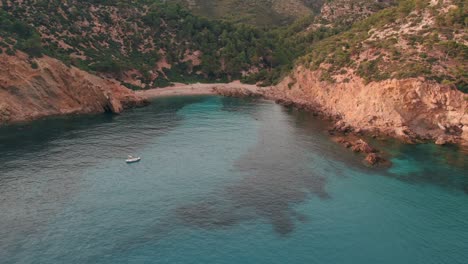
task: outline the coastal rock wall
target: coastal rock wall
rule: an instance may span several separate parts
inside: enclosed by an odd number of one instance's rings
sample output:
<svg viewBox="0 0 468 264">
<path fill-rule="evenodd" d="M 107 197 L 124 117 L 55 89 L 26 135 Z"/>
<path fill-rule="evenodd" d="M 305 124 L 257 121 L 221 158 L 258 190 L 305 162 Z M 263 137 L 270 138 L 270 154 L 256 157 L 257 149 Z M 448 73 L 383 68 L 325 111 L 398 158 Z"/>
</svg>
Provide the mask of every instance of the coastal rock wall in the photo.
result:
<svg viewBox="0 0 468 264">
<path fill-rule="evenodd" d="M 30 120 L 53 115 L 78 114 L 108 112 L 119 113 L 125 108 L 146 104 L 144 100 L 137 96 L 130 90 L 111 80 L 106 80 L 73 67 L 68 67 L 58 60 L 46 56 L 42 58 L 30 60 L 26 54 L 19 52 L 14 56 L 10 56 L 0 53 L 0 124 L 13 122 Z"/>
<path fill-rule="evenodd" d="M 337 120 L 337 128 L 365 131 L 377 132 L 396 137 L 411 142 L 421 140 L 433 140 L 440 144 L 455 142 L 466 144 L 468 140 L 468 96 L 453 88 L 416 78 L 400 80 L 390 80 L 365 84 L 361 78 L 354 76 L 347 82 L 328 83 L 320 80 L 320 72 L 308 70 L 299 66 L 292 75 L 281 82 L 276 88 L 265 90 L 265 96 L 282 102 L 301 105 L 333 117 Z"/>
</svg>

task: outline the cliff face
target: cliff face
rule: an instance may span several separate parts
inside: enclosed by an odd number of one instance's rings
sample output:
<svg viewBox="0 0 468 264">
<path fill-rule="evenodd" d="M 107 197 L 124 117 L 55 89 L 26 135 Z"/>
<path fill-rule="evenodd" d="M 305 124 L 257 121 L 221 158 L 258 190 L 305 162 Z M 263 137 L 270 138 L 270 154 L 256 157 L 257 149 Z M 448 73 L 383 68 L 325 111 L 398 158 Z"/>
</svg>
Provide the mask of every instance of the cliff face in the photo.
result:
<svg viewBox="0 0 468 264">
<path fill-rule="evenodd" d="M 435 140 L 440 144 L 452 142 L 468 143 L 468 99 L 467 95 L 451 87 L 415 78 L 397 80 L 393 79 L 365 84 L 362 78 L 355 76 L 347 82 L 331 83 L 321 80 L 321 72 L 308 70 L 299 66 L 292 75 L 287 78 L 274 89 L 267 90 L 266 96 L 272 98 L 303 105 L 337 118 L 337 128 L 359 131 L 366 131 L 379 132 L 409 141 L 422 140 Z"/>
<path fill-rule="evenodd" d="M 73 67 L 68 67 L 58 60 L 48 57 L 38 58 L 31 62 L 26 54 L 18 52 L 15 56 L 0 54 L 0 101 L 0 124 L 5 123 L 30 120 L 53 115 L 76 114 L 107 112 L 120 113 L 124 108 L 146 104 L 144 100 L 137 96 L 130 90 L 110 80 L 106 80 Z M 34 63 L 38 66 L 33 69 Z"/>
</svg>

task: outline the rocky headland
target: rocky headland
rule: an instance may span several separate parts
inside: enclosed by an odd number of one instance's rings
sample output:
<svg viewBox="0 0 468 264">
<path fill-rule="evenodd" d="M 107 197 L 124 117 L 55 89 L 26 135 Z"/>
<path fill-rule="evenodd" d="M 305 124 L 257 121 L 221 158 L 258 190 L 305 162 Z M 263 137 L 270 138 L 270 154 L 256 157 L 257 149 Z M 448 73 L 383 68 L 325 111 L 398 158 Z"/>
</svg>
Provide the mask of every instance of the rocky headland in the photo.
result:
<svg viewBox="0 0 468 264">
<path fill-rule="evenodd" d="M 148 102 L 127 88 L 112 80 L 99 77 L 73 67 L 69 67 L 57 60 L 46 56 L 31 60 L 26 54 L 19 52 L 14 56 L 0 54 L 0 111 L 0 124 L 28 121 L 48 116 L 78 114 L 100 113 L 105 112 L 120 113 L 126 108 L 146 105 Z"/>
</svg>

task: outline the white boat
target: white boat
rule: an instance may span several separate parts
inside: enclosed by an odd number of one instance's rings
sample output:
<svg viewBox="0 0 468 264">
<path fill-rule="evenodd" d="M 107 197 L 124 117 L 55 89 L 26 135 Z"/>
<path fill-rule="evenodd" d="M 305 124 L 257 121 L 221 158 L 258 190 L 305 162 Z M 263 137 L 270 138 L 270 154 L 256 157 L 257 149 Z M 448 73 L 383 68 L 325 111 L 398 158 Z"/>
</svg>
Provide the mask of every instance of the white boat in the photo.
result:
<svg viewBox="0 0 468 264">
<path fill-rule="evenodd" d="M 128 156 L 127 160 L 126 158 L 126 163 L 133 163 L 138 162 L 142 159 L 140 157 L 136 157 Z"/>
</svg>

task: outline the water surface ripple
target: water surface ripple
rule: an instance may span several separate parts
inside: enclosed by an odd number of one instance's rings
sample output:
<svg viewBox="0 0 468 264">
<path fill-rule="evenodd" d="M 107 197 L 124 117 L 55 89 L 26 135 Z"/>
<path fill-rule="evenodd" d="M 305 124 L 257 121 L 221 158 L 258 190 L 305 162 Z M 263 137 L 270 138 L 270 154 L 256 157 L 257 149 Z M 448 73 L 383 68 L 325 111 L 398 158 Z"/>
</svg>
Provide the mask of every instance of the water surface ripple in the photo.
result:
<svg viewBox="0 0 468 264">
<path fill-rule="evenodd" d="M 361 165 L 362 158 L 331 142 L 325 132 L 325 123 L 306 113 L 257 100 L 202 96 L 158 99 L 149 107 L 131 110 L 119 116 L 103 115 L 55 118 L 0 128 L 0 263 L 288 263 L 466 263 L 468 256 L 468 162 L 467 152 L 453 147 L 440 147 L 432 144 L 406 145 L 394 141 L 374 142 L 391 154 L 394 166 L 389 170 L 367 168 Z M 127 154 L 141 155 L 142 162 L 130 165 L 123 163 Z"/>
</svg>

